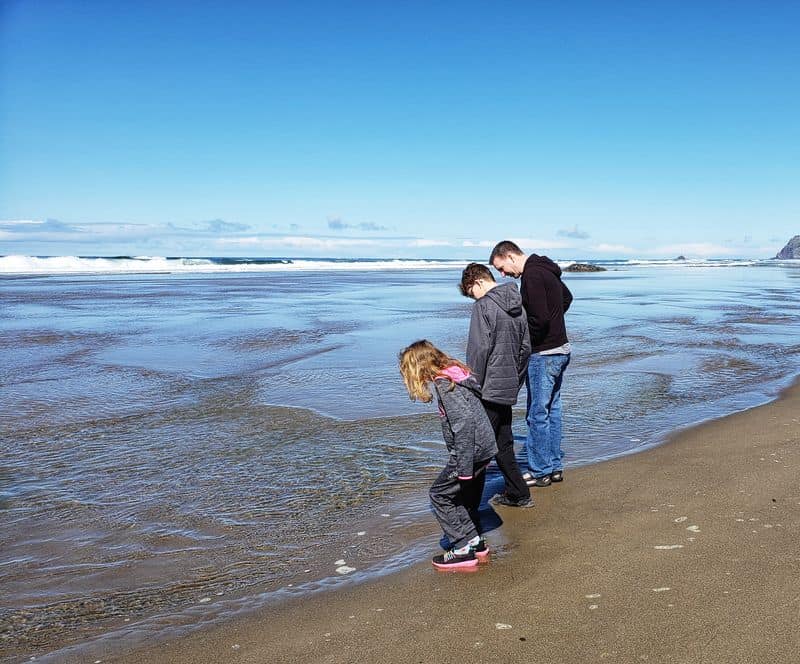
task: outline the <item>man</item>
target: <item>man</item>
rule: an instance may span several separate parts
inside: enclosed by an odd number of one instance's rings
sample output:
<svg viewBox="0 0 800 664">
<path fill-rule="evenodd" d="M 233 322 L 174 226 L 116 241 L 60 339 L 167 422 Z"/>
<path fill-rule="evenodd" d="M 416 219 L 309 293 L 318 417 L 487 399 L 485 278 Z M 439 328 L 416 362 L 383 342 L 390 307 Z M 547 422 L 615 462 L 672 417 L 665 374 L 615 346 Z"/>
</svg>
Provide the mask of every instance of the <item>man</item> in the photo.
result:
<svg viewBox="0 0 800 664">
<path fill-rule="evenodd" d="M 529 507 L 533 505 L 528 487 L 517 464 L 514 450 L 512 427 L 512 406 L 516 403 L 520 387 L 527 374 L 528 359 L 531 351 L 528 326 L 519 292 L 513 283 L 498 285 L 486 265 L 471 263 L 463 270 L 460 288 L 462 295 L 476 299 L 472 310 L 466 355 L 467 363 L 474 377 L 481 386 L 481 399 L 494 432 L 498 450 L 495 458 L 498 466 L 505 479 L 505 491 L 491 498 L 492 504 L 516 507 Z"/>
<path fill-rule="evenodd" d="M 521 279 L 521 298 L 527 315 L 532 351 L 528 366 L 528 434 L 526 445 L 530 473 L 523 474 L 529 486 L 544 487 L 563 480 L 562 421 L 561 388 L 564 373 L 570 361 L 571 347 L 567 337 L 564 315 L 572 300 L 572 295 L 560 278 L 562 269 L 549 258 L 535 254 L 527 255 L 512 241 L 502 241 L 495 246 L 490 256 L 490 264 L 504 276 Z"/>
</svg>

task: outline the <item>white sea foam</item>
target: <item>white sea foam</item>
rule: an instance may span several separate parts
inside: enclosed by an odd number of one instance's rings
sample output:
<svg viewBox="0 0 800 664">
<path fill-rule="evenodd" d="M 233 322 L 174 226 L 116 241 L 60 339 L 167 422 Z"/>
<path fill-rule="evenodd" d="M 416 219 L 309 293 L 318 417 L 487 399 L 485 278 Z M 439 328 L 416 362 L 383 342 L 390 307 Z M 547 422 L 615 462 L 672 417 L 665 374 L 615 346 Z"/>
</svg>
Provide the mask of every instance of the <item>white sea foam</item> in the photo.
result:
<svg viewBox="0 0 800 664">
<path fill-rule="evenodd" d="M 243 259 L 171 258 L 144 256 L 112 258 L 67 256 L 41 257 L 10 255 L 0 257 L 0 274 L 40 274 L 45 275 L 70 274 L 181 273 L 228 273 L 285 271 L 360 270 L 364 271 L 385 270 L 453 269 L 465 266 L 468 261 L 422 260 L 395 259 L 364 261 L 357 260 L 295 259 Z"/>
<path fill-rule="evenodd" d="M 621 262 L 621 264 L 635 266 L 659 266 L 682 267 L 720 267 L 751 266 L 757 264 L 762 261 L 755 259 L 714 259 L 693 258 L 684 260 L 672 259 L 632 259 Z M 602 264 L 602 261 L 597 261 Z"/>
<path fill-rule="evenodd" d="M 58 256 L 46 257 L 18 255 L 0 256 L 0 274 L 41 275 L 80 274 L 173 273 L 240 273 L 290 271 L 370 271 L 403 270 L 459 269 L 471 261 L 465 260 L 382 259 L 236 258 L 178 257 L 141 256 L 101 257 Z M 627 260 L 593 260 L 588 262 L 609 268 L 644 267 L 710 268 L 717 267 L 750 266 L 766 263 L 796 265 L 790 262 L 737 259 L 692 259 L 683 261 L 669 260 L 631 259 Z M 579 261 L 573 260 L 558 260 L 557 264 L 563 269 Z"/>
</svg>

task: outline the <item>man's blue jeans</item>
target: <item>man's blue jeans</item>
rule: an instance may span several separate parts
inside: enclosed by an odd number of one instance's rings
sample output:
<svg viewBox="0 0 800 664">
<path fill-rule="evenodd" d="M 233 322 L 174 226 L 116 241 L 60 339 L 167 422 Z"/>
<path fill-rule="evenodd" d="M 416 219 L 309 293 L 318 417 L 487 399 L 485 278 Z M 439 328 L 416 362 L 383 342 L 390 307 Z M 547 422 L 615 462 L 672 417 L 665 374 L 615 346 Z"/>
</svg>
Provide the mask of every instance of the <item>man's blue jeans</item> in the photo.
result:
<svg viewBox="0 0 800 664">
<path fill-rule="evenodd" d="M 561 448 L 562 424 L 561 387 L 564 373 L 570 361 L 570 354 L 544 355 L 533 353 L 529 360 L 527 380 L 528 396 L 528 411 L 527 416 L 528 432 L 526 444 L 527 459 L 529 468 L 534 477 L 542 477 L 563 469 L 563 453 Z"/>
</svg>

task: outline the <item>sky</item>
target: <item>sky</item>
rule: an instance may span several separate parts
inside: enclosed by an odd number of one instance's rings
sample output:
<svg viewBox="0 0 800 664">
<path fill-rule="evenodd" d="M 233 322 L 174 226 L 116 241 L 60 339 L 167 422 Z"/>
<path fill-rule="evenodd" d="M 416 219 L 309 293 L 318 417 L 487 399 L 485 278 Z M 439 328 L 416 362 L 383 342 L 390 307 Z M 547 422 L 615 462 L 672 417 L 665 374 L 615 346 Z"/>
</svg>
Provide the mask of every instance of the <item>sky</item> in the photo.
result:
<svg viewBox="0 0 800 664">
<path fill-rule="evenodd" d="M 497 240 L 514 239 L 525 249 L 560 259 L 648 257 L 770 257 L 800 230 L 800 3 L 780 1 L 604 2 L 230 2 L 0 0 L 0 255 L 96 255 L 485 258 Z"/>
</svg>

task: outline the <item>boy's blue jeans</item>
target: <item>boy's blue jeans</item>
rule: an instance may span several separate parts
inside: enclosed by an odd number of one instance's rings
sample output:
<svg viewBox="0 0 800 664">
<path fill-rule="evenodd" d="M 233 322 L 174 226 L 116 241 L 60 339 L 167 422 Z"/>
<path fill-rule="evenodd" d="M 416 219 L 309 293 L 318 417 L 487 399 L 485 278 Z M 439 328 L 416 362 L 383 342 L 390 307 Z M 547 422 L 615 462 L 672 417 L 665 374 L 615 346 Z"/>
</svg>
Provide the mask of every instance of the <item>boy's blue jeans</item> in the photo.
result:
<svg viewBox="0 0 800 664">
<path fill-rule="evenodd" d="M 528 410 L 527 415 L 528 433 L 526 443 L 526 450 L 529 469 L 534 477 L 542 477 L 563 469 L 563 453 L 561 448 L 562 422 L 561 387 L 564 373 L 570 361 L 570 354 L 542 355 L 535 353 L 530 356 L 527 379 L 528 397 Z"/>
</svg>

